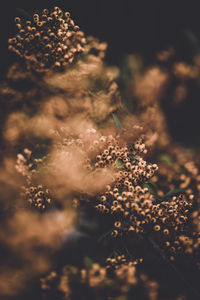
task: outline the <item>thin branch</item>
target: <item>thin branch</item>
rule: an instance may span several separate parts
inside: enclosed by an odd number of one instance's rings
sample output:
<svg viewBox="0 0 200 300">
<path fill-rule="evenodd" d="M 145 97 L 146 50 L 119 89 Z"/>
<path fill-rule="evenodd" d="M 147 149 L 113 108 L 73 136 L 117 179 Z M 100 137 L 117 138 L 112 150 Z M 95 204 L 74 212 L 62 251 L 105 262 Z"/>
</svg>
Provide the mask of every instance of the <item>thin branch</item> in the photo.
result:
<svg viewBox="0 0 200 300">
<path fill-rule="evenodd" d="M 163 260 L 167 262 L 170 266 L 178 275 L 188 288 L 197 296 L 198 296 L 198 299 L 200 299 L 200 292 L 193 287 L 190 282 L 188 282 L 179 269 L 172 263 L 170 261 L 166 256 L 164 250 L 162 250 L 158 244 L 152 239 L 150 235 L 149 234 L 147 238 L 148 240 L 156 251 L 159 253 Z"/>
</svg>

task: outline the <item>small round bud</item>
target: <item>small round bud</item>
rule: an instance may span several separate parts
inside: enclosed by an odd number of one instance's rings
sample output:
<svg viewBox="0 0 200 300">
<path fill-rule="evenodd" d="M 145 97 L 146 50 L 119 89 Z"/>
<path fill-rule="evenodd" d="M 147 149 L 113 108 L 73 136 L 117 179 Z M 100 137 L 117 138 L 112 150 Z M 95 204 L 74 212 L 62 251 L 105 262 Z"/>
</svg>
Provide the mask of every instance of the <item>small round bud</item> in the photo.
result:
<svg viewBox="0 0 200 300">
<path fill-rule="evenodd" d="M 34 14 L 33 17 L 35 20 L 36 18 L 39 19 L 39 15 L 38 14 Z"/>
<path fill-rule="evenodd" d="M 47 51 L 48 50 L 52 49 L 52 48 L 51 44 L 47 44 L 45 47 Z"/>
<path fill-rule="evenodd" d="M 23 29 L 22 30 L 21 28 L 20 33 L 22 36 L 25 32 L 25 30 Z"/>
<path fill-rule="evenodd" d="M 15 18 L 15 23 L 20 23 L 21 21 L 22 20 L 18 17 Z"/>
<path fill-rule="evenodd" d="M 75 25 L 75 24 L 73 20 L 70 20 L 70 24 L 73 28 Z"/>
<path fill-rule="evenodd" d="M 36 36 L 34 37 L 39 39 L 41 35 L 40 34 L 38 31 L 35 35 Z"/>
<path fill-rule="evenodd" d="M 154 228 L 155 231 L 160 231 L 160 226 L 159 225 L 155 225 Z"/>
<path fill-rule="evenodd" d="M 17 23 L 16 26 L 18 30 L 21 30 L 22 27 L 21 24 Z"/>
<path fill-rule="evenodd" d="M 55 62 L 54 66 L 57 68 L 61 67 L 61 63 L 57 61 L 58 62 Z"/>
<path fill-rule="evenodd" d="M 44 35 L 43 40 L 46 44 L 49 40 L 49 37 L 45 36 Z"/>
<path fill-rule="evenodd" d="M 43 26 L 43 22 L 37 22 L 37 26 L 40 27 L 42 27 Z"/>
<path fill-rule="evenodd" d="M 106 197 L 105 196 L 101 196 L 101 201 L 105 202 L 106 201 Z"/>
<path fill-rule="evenodd" d="M 68 12 L 66 12 L 65 15 L 66 18 L 69 18 L 70 17 L 70 13 Z"/>
<path fill-rule="evenodd" d="M 48 15 L 49 12 L 48 9 L 44 9 L 43 12 L 44 14 Z"/>
<path fill-rule="evenodd" d="M 80 30 L 79 26 L 76 25 L 74 28 L 75 31 L 79 31 Z"/>
<path fill-rule="evenodd" d="M 114 223 L 114 225 L 116 228 L 120 228 L 121 226 L 121 222 L 118 221 Z"/>
<path fill-rule="evenodd" d="M 168 229 L 164 229 L 163 231 L 164 235 L 169 235 L 169 230 Z"/>
<path fill-rule="evenodd" d="M 60 47 L 56 49 L 58 50 L 57 51 L 58 53 L 62 53 L 62 48 Z"/>
<path fill-rule="evenodd" d="M 117 237 L 118 233 L 118 231 L 117 230 L 113 230 L 111 234 L 113 237 Z"/>
<path fill-rule="evenodd" d="M 47 17 L 44 13 L 41 18 L 42 18 L 43 21 L 46 21 L 47 19 Z"/>
</svg>

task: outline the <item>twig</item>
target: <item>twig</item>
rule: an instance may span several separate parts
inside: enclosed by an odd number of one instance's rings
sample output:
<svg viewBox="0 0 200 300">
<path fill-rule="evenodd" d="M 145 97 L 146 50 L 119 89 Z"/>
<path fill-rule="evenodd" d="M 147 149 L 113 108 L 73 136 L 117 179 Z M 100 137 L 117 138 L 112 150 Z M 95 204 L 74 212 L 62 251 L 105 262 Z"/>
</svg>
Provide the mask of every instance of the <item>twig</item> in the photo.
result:
<svg viewBox="0 0 200 300">
<path fill-rule="evenodd" d="M 109 230 L 109 231 L 100 236 L 98 240 L 97 241 L 99 244 L 105 237 L 106 239 L 106 236 L 110 234 L 113 230 Z"/>
<path fill-rule="evenodd" d="M 174 271 L 178 274 L 181 279 L 190 290 L 197 296 L 198 296 L 198 299 L 200 299 L 200 292 L 189 283 L 185 278 L 179 269 L 172 263 L 169 260 L 166 256 L 164 250 L 162 250 L 156 242 L 148 235 L 147 240 L 148 238 L 148 240 L 156 251 L 159 253 L 163 260 L 167 262 Z"/>
</svg>

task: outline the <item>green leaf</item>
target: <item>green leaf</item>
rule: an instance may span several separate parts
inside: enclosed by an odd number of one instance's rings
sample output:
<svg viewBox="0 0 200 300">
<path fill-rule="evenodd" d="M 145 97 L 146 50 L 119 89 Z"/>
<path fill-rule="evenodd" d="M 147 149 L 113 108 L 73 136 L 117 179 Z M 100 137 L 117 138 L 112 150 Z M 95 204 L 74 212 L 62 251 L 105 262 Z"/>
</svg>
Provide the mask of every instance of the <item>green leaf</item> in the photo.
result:
<svg viewBox="0 0 200 300">
<path fill-rule="evenodd" d="M 16 8 L 16 10 L 20 15 L 21 17 L 25 17 L 31 19 L 32 18 L 30 14 L 23 9 L 21 8 Z"/>
<path fill-rule="evenodd" d="M 156 185 L 157 184 L 152 183 L 148 182 L 150 183 L 144 183 L 143 187 L 144 187 L 148 188 L 149 192 L 153 194 L 157 194 L 158 189 Z"/>
<path fill-rule="evenodd" d="M 93 262 L 91 258 L 87 256 L 85 256 L 83 260 L 83 263 L 86 270 L 89 271 L 92 267 Z"/>
<path fill-rule="evenodd" d="M 172 190 L 168 192 L 164 195 L 164 198 L 171 197 L 176 195 L 184 193 L 183 194 L 185 193 L 185 189 L 178 188 L 173 190 Z"/>
<path fill-rule="evenodd" d="M 123 168 L 124 166 L 124 164 L 122 160 L 118 158 L 115 160 L 115 167 L 118 168 Z"/>
<path fill-rule="evenodd" d="M 160 161 L 164 162 L 170 166 L 174 165 L 173 164 L 173 161 L 168 155 L 164 154 L 162 155 L 160 155 Z"/>
<path fill-rule="evenodd" d="M 200 46 L 198 37 L 195 34 L 195 33 L 190 30 L 186 29 L 185 31 L 184 29 L 184 33 L 187 39 L 190 46 L 194 52 L 199 54 L 200 52 Z"/>
<path fill-rule="evenodd" d="M 156 184 L 152 183 L 148 182 L 150 183 L 144 183 L 143 185 L 144 189 L 146 187 L 148 189 L 149 193 L 153 194 L 157 200 L 162 201 L 162 199 L 158 194 L 158 186 L 157 188 Z"/>
<path fill-rule="evenodd" d="M 115 125 L 116 126 L 119 131 L 121 128 L 122 127 L 120 122 L 116 114 L 114 113 L 112 113 L 112 115 Z"/>
</svg>

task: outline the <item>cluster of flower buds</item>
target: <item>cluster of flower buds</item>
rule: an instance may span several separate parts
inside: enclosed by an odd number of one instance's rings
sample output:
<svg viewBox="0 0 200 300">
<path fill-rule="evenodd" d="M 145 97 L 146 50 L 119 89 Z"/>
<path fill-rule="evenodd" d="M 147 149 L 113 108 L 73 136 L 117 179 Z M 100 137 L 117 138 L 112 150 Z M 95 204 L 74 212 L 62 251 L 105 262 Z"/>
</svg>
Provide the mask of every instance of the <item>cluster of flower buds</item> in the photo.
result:
<svg viewBox="0 0 200 300">
<path fill-rule="evenodd" d="M 177 196 L 173 196 L 170 200 L 159 203 L 152 207 L 152 211 L 154 214 L 154 218 L 158 220 L 158 216 L 160 221 L 162 225 L 157 225 L 154 226 L 155 231 L 159 231 L 162 227 L 163 224 L 173 228 L 173 230 L 177 231 L 181 229 L 182 225 L 187 221 L 187 217 L 189 210 L 192 205 L 192 204 L 185 196 L 181 194 L 181 195 Z M 168 235 L 169 231 L 168 230 L 164 230 L 164 234 Z"/>
<path fill-rule="evenodd" d="M 50 207 L 52 201 L 52 197 L 48 189 L 43 187 L 42 185 L 37 185 L 39 186 L 35 186 L 25 187 L 24 190 L 23 195 L 31 207 L 34 207 L 38 209 L 43 211 Z"/>
<path fill-rule="evenodd" d="M 184 229 L 185 223 L 187 222 L 189 213 L 193 204 L 192 201 L 193 198 L 191 194 L 189 196 L 181 194 L 178 196 L 170 196 L 162 200 L 158 200 L 155 195 L 151 194 L 149 190 L 144 184 L 150 180 L 154 175 L 158 168 L 156 164 L 147 163 L 141 156 L 146 153 L 144 141 L 144 136 L 141 135 L 132 143 L 121 144 L 120 137 L 106 136 L 100 137 L 99 141 L 94 142 L 95 145 L 101 145 L 98 153 L 93 160 L 89 160 L 88 164 L 96 169 L 100 168 L 111 167 L 115 170 L 112 183 L 106 187 L 105 191 L 98 194 L 96 198 L 97 202 L 95 207 L 100 212 L 110 214 L 114 220 L 114 228 L 111 234 L 114 237 L 120 236 L 125 233 L 142 233 L 153 232 L 165 241 L 170 241 L 173 253 L 173 243 L 175 243 L 177 249 L 179 246 L 175 239 Z M 93 144 L 90 148 L 91 152 L 96 150 Z"/>
<path fill-rule="evenodd" d="M 15 166 L 18 173 L 19 173 L 26 178 L 29 183 L 31 179 L 31 174 L 30 169 L 31 171 L 32 163 L 30 161 L 31 156 L 32 152 L 29 149 L 25 148 L 23 152 L 23 155 L 22 153 L 18 153 L 17 157 L 16 166 Z"/>
<path fill-rule="evenodd" d="M 184 248 L 180 241 L 179 237 L 185 232 L 190 210 L 191 210 L 192 202 L 184 195 L 180 195 L 178 196 L 174 196 L 166 201 L 162 201 L 162 202 L 152 206 L 151 213 L 151 219 L 153 226 L 154 231 L 153 235 L 155 235 L 163 241 L 165 241 L 163 245 L 167 252 L 170 260 L 174 260 L 177 255 L 182 252 Z"/>
<path fill-rule="evenodd" d="M 171 190 L 176 189 L 183 189 L 189 200 L 194 200 L 194 194 L 200 195 L 200 180 L 198 162 L 194 161 L 196 160 L 189 151 L 182 153 L 183 149 L 177 147 L 172 150 L 174 151 L 169 151 L 169 154 L 161 155 L 160 157 L 159 172 L 159 176 L 155 176 L 153 179 L 153 182 L 162 187 L 163 192 L 169 191 L 169 187 Z"/>
<path fill-rule="evenodd" d="M 158 168 L 156 164 L 149 164 L 141 157 L 141 153 L 146 153 L 143 136 L 138 138 L 133 144 L 120 146 L 119 138 L 111 136 L 102 136 L 97 140 L 95 139 L 90 145 L 88 151 L 98 153 L 92 160 L 87 158 L 87 169 L 93 169 L 104 168 L 108 166 L 113 167 L 115 171 L 113 179 L 113 183 L 107 186 L 105 191 L 97 195 L 96 209 L 100 212 L 110 214 L 114 217 L 114 229 L 112 233 L 113 238 L 119 236 L 125 232 L 134 233 L 141 233 L 150 229 L 160 234 L 163 238 L 173 240 L 174 234 L 182 230 L 188 218 L 188 214 L 192 205 L 191 194 L 189 198 L 184 195 L 170 197 L 162 201 L 158 201 L 155 196 L 150 193 L 147 187 L 144 187 L 144 183 L 149 181 L 155 173 Z M 84 148 L 84 143 L 79 139 L 73 141 L 77 143 Z M 92 135 L 92 129 L 87 135 Z M 67 142 L 69 145 L 72 140 Z"/>
<path fill-rule="evenodd" d="M 8 40 L 10 50 L 14 52 L 20 57 L 24 59 L 27 67 L 37 72 L 43 72 L 47 71 L 51 68 L 58 69 L 62 69 L 66 66 L 74 61 L 78 55 L 84 52 L 84 46 L 87 42 L 83 32 L 79 30 L 79 28 L 70 17 L 70 12 L 63 12 L 60 8 L 56 7 L 50 12 L 45 8 L 40 16 L 38 13 L 33 15 L 32 19 L 26 21 L 18 17 L 15 18 L 16 25 L 18 30 L 18 34 L 15 37 Z"/>
<path fill-rule="evenodd" d="M 139 265 L 137 264 L 142 263 L 143 259 L 141 258 L 135 259 L 134 261 L 129 259 L 128 261 L 127 257 L 123 254 L 122 255 L 118 255 L 114 257 L 108 257 L 106 261 L 107 264 L 106 267 L 107 270 L 112 271 L 118 269 L 123 265 L 128 265 L 129 267 Z"/>
<path fill-rule="evenodd" d="M 136 194 L 132 196 L 132 200 L 126 196 L 122 202 L 118 200 L 114 200 L 113 207 L 110 208 L 114 210 L 116 219 L 117 219 L 114 224 L 115 228 L 112 233 L 112 236 L 116 237 L 124 232 L 139 233 L 153 231 L 158 233 L 159 237 L 165 240 L 170 240 L 171 242 L 184 230 L 184 226 L 188 218 L 188 214 L 192 203 L 186 199 L 186 197 L 182 195 L 178 196 L 175 196 L 167 201 L 162 201 L 161 203 L 157 203 L 156 199 L 146 189 L 142 189 L 138 186 L 138 191 L 140 191 L 138 195 Z"/>
<path fill-rule="evenodd" d="M 55 271 L 51 271 L 46 277 L 40 279 L 41 288 L 42 290 L 46 290 L 51 289 L 51 285 L 53 285 L 54 281 L 57 279 L 58 275 Z"/>
<path fill-rule="evenodd" d="M 169 250 L 174 250 L 175 247 L 176 253 L 176 254 L 183 253 L 187 256 L 187 258 L 196 263 L 196 264 L 199 270 L 200 268 L 200 263 L 199 265 L 200 255 L 199 251 L 200 247 L 200 237 L 199 224 L 200 216 L 199 209 L 197 209 L 193 211 L 192 215 L 193 225 L 194 230 L 192 232 L 190 226 L 185 226 L 184 231 L 183 230 L 179 236 L 178 235 L 172 247 L 170 243 L 169 242 L 167 246 L 171 249 Z"/>
<path fill-rule="evenodd" d="M 98 203 L 96 204 L 97 211 L 109 213 L 114 216 L 115 220 L 114 225 L 114 229 L 112 233 L 114 237 L 125 231 L 127 232 L 131 231 L 142 232 L 145 216 L 149 214 L 150 209 L 149 207 L 155 200 L 154 196 L 149 193 L 147 188 L 142 185 L 150 179 L 158 168 L 156 164 L 147 163 L 141 156 L 142 152 L 144 155 L 146 152 L 144 141 L 144 136 L 138 138 L 132 144 L 120 146 L 120 143 L 116 140 L 107 147 L 106 147 L 104 151 L 96 156 L 96 160 L 95 167 L 104 167 L 108 164 L 111 164 L 115 169 L 115 173 L 113 179 L 113 183 L 107 186 L 105 191 L 97 196 Z M 144 211 L 142 210 L 144 205 Z"/>
<path fill-rule="evenodd" d="M 40 169 L 38 168 L 43 161 L 45 160 L 46 156 L 42 158 L 34 158 L 31 150 L 25 148 L 21 154 L 20 152 L 17 156 L 16 170 L 25 178 L 25 184 L 26 185 L 22 186 L 22 191 L 21 195 L 31 207 L 36 207 L 39 211 L 43 211 L 50 207 L 52 203 L 52 197 L 49 190 L 40 184 L 39 185 L 35 184 L 34 179 L 34 175 L 40 173 Z"/>
<path fill-rule="evenodd" d="M 41 287 L 43 291 L 48 295 L 49 293 L 54 294 L 56 289 L 62 294 L 62 299 L 81 299 L 81 296 L 84 292 L 84 296 L 88 299 L 102 299 L 106 295 L 125 295 L 129 293 L 137 285 L 138 281 L 136 271 L 136 266 L 129 264 L 122 264 L 118 269 L 114 269 L 111 276 L 107 274 L 107 269 L 99 264 L 97 263 L 93 263 L 89 269 L 83 269 L 79 270 L 76 266 L 67 266 L 63 269 L 61 274 L 54 272 L 52 272 L 44 278 L 41 278 Z M 141 283 L 145 288 L 145 284 L 142 280 Z M 128 297 L 123 299 L 129 299 Z M 97 296 L 100 294 L 100 297 Z"/>
<path fill-rule="evenodd" d="M 135 138 L 129 138 L 129 132 L 123 132 L 123 138 L 119 134 L 115 136 L 111 135 L 105 136 L 99 136 L 95 129 L 88 129 L 86 133 L 76 137 L 63 138 L 61 143 L 57 143 L 63 152 L 66 146 L 66 151 L 71 151 L 72 146 L 78 148 L 84 156 L 85 160 L 85 168 L 89 171 L 97 171 L 101 169 L 105 170 L 108 168 L 111 170 L 113 175 L 111 184 L 106 186 L 104 190 L 96 195 L 95 200 L 91 198 L 91 204 L 93 204 L 99 212 L 110 214 L 115 220 L 112 234 L 114 237 L 125 232 L 135 231 L 136 233 L 144 231 L 144 224 L 150 223 L 151 216 L 149 212 L 156 201 L 153 195 L 149 193 L 148 189 L 142 185 L 152 178 L 158 168 L 156 164 L 147 163 L 141 156 L 147 153 L 144 142 L 144 136 L 138 133 L 142 128 L 135 127 L 131 129 L 137 133 Z M 79 202 L 90 199 L 90 195 L 81 195 Z M 123 139 L 128 139 L 128 142 Z"/>
</svg>

